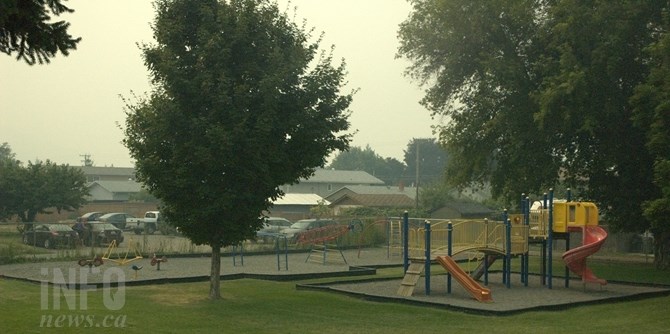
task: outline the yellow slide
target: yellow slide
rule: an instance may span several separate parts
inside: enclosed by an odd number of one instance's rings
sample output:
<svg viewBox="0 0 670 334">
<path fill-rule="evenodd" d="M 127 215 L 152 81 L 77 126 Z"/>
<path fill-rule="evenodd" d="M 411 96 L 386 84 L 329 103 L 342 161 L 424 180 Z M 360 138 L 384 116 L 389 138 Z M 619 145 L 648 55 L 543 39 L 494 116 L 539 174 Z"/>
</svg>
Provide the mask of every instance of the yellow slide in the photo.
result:
<svg viewBox="0 0 670 334">
<path fill-rule="evenodd" d="M 489 289 L 483 287 L 461 269 L 459 265 L 449 256 L 438 256 L 437 260 L 453 277 L 457 279 L 462 286 L 471 293 L 474 298 L 481 302 L 492 302 L 492 297 Z"/>
</svg>

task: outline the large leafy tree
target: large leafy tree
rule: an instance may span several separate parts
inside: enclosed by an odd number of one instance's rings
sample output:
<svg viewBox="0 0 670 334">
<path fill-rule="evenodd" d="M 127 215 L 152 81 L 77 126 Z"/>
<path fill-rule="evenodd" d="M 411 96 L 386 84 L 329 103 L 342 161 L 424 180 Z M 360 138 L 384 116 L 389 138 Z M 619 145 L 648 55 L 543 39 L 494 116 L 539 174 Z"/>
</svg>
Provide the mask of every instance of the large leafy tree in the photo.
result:
<svg viewBox="0 0 670 334">
<path fill-rule="evenodd" d="M 497 0 L 485 1 L 445 0 L 412 0 L 413 12 L 401 26 L 399 55 L 413 60 L 407 72 L 429 87 L 422 103 L 433 113 L 449 121 L 440 130 L 440 141 L 445 144 L 450 155 L 446 174 L 452 184 L 463 187 L 473 183 L 491 182 L 493 196 L 506 198 L 509 204 L 522 193 L 540 193 L 559 182 L 578 189 L 581 195 L 598 203 L 613 227 L 639 232 L 650 226 L 642 215 L 641 204 L 659 194 L 652 178 L 653 160 L 646 147 L 644 132 L 634 126 L 631 117 L 633 109 L 629 102 L 636 86 L 644 81 L 651 65 L 643 49 L 657 39 L 661 15 L 667 8 L 667 1 L 588 1 Z"/>
<path fill-rule="evenodd" d="M 31 65 L 49 63 L 51 58 L 55 57 L 59 52 L 65 56 L 69 55 L 70 50 L 74 50 L 82 38 L 73 38 L 68 31 L 70 24 L 65 21 L 52 21 L 52 15 L 59 16 L 64 13 L 71 13 L 75 11 L 62 4 L 67 0 L 2 0 L 0 4 L 0 51 L 9 55 L 16 53 L 16 59 L 22 59 Z"/>
<path fill-rule="evenodd" d="M 646 82 L 636 87 L 636 93 L 631 100 L 635 107 L 634 114 L 634 122 L 646 136 L 648 150 L 654 159 L 653 172 L 653 184 L 661 190 L 659 196 L 650 199 L 643 203 L 643 213 L 650 223 L 650 229 L 661 242 L 655 243 L 655 260 L 658 267 L 667 268 L 670 264 L 670 222 L 668 218 L 670 214 L 670 16 L 664 16 L 663 25 L 657 28 L 661 36 L 658 41 L 651 44 L 646 50 L 650 57 L 650 63 L 654 65 Z"/>
<path fill-rule="evenodd" d="M 405 167 L 403 163 L 393 158 L 384 158 L 374 152 L 369 145 L 365 149 L 358 147 L 352 147 L 348 150 L 337 154 L 329 166 L 329 168 L 340 170 L 358 170 L 365 171 L 383 181 L 388 185 L 395 185 L 401 180 Z"/>
<path fill-rule="evenodd" d="M 220 249 L 253 237 L 263 222 L 258 216 L 282 193 L 278 186 L 311 176 L 316 168 L 324 165 L 330 152 L 348 149 L 350 140 L 348 116 L 352 95 L 339 92 L 345 77 L 345 63 L 333 67 L 331 54 L 320 52 L 318 42 L 309 42 L 311 36 L 282 13 L 274 2 L 254 0 L 161 0 L 156 2 L 156 17 L 153 27 L 156 44 L 143 46 L 144 60 L 150 71 L 155 89 L 149 97 L 128 105 L 124 143 L 135 159 L 138 178 L 162 203 L 165 216 L 196 244 L 208 244 L 213 249 L 209 298 L 220 299 Z"/>
<path fill-rule="evenodd" d="M 86 203 L 85 196 L 89 194 L 86 184 L 86 179 L 82 171 L 65 165 L 58 165 L 48 160 L 44 162 L 39 161 L 35 163 L 30 162 L 25 167 L 18 161 L 10 159 L 0 159 L 0 219 L 7 219 L 15 217 L 22 222 L 33 222 L 38 214 L 49 214 L 54 212 L 73 211 L 79 208 Z"/>
</svg>

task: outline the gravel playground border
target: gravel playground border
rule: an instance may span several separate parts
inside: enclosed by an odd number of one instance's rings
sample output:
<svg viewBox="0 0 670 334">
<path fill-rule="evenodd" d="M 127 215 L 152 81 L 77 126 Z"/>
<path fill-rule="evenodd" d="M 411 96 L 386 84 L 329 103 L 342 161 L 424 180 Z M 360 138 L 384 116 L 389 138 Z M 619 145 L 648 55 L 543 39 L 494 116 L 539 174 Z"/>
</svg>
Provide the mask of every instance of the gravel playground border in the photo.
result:
<svg viewBox="0 0 670 334">
<path fill-rule="evenodd" d="M 512 274 L 510 289 L 503 284 L 501 273 L 490 273 L 488 287 L 491 291 L 493 303 L 482 303 L 477 301 L 452 277 L 452 292 L 447 294 L 446 273 L 442 270 L 432 270 L 431 281 L 431 294 L 426 296 L 425 277 L 420 278 L 411 297 L 401 297 L 396 294 L 403 278 L 351 280 L 321 284 L 296 284 L 296 290 L 313 290 L 333 292 L 367 300 L 408 304 L 480 314 L 505 315 L 536 310 L 559 310 L 588 304 L 616 302 L 670 295 L 670 287 L 634 285 L 620 282 L 611 282 L 603 287 L 593 284 L 584 284 L 579 280 L 571 280 L 569 287 L 564 287 L 564 278 L 554 278 L 551 289 L 542 284 L 539 276 L 530 274 L 528 286 L 520 282 L 520 275 Z M 151 258 L 143 258 L 130 261 L 126 259 L 107 260 L 101 267 L 78 266 L 77 261 L 26 263 L 0 266 L 0 279 L 14 279 L 40 284 L 44 283 L 64 285 L 76 289 L 98 287 L 108 284 L 113 285 L 144 285 L 204 281 L 209 280 L 210 258 L 206 256 L 169 258 L 159 266 L 151 264 Z M 376 249 L 346 250 L 341 253 L 331 252 L 327 263 L 307 261 L 309 253 L 299 253 L 232 256 L 223 256 L 221 264 L 221 279 L 228 280 L 247 278 L 280 281 L 300 280 L 327 277 L 349 277 L 375 274 L 378 267 L 401 266 L 403 261 L 398 257 L 388 258 L 385 247 Z"/>
</svg>

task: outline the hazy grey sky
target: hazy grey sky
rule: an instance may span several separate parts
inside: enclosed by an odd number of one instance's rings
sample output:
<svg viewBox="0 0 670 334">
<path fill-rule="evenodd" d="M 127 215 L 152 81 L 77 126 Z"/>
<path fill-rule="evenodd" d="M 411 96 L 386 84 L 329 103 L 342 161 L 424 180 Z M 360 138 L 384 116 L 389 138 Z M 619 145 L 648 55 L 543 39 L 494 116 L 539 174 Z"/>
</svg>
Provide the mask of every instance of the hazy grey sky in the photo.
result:
<svg viewBox="0 0 670 334">
<path fill-rule="evenodd" d="M 148 0 L 70 0 L 65 3 L 77 12 L 60 17 L 71 22 L 71 34 L 84 38 L 69 57 L 58 56 L 48 65 L 30 65 L 0 53 L 0 143 L 7 142 L 22 162 L 49 159 L 57 163 L 81 165 L 82 155 L 90 154 L 95 166 L 133 167 L 133 162 L 127 150 L 121 143 L 125 118 L 121 96 L 130 97 L 131 91 L 141 95 L 150 90 L 147 71 L 136 43 L 153 42 L 150 25 L 154 17 L 152 2 Z M 345 59 L 348 71 L 346 92 L 359 88 L 350 107 L 352 130 L 358 130 L 351 145 L 362 147 L 368 145 L 379 155 L 403 160 L 403 151 L 412 138 L 433 137 L 431 127 L 435 122 L 418 102 L 422 96 L 421 89 L 402 74 L 408 62 L 394 59 L 398 46 L 397 35 L 398 25 L 408 17 L 411 7 L 405 0 L 291 0 L 290 12 L 297 6 L 297 22 L 307 19 L 307 27 L 315 27 L 315 38 L 322 30 L 325 34 L 321 47 L 327 49 L 334 44 L 336 60 Z M 280 8 L 286 8 L 287 0 L 279 0 Z"/>
</svg>

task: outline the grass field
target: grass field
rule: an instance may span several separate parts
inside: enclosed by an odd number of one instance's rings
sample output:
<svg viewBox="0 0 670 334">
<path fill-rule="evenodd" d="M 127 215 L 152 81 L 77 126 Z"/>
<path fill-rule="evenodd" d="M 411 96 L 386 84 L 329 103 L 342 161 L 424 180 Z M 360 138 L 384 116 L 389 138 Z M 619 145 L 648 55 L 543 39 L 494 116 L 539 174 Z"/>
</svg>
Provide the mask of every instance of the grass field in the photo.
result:
<svg viewBox="0 0 670 334">
<path fill-rule="evenodd" d="M 0 279 L 0 308 L 2 333 L 40 333 L 45 332 L 64 333 L 87 329 L 99 333 L 209 333 L 402 333 L 433 332 L 464 333 L 661 333 L 670 332 L 670 321 L 667 310 L 670 297 L 661 297 L 636 301 L 572 308 L 560 311 L 532 312 L 509 316 L 481 316 L 424 307 L 372 302 L 324 292 L 296 290 L 295 284 L 315 281 L 275 282 L 248 279 L 222 282 L 222 301 L 207 300 L 208 283 L 192 283 L 126 287 L 122 290 L 114 289 L 74 293 L 74 310 L 69 310 L 64 296 L 60 296 L 60 308 L 53 304 L 53 288 L 45 293 L 40 285 Z M 637 264 L 608 262 L 592 262 L 592 267 L 610 280 L 627 280 L 631 278 L 644 283 L 670 284 L 670 278 L 667 272 L 656 271 L 650 264 Z M 116 311 L 105 306 L 105 298 L 123 295 L 123 305 Z M 399 276 L 399 268 L 381 269 L 376 277 Z M 43 310 L 41 298 L 46 295 L 49 299 Z M 86 305 L 81 304 L 83 294 Z"/>
</svg>

